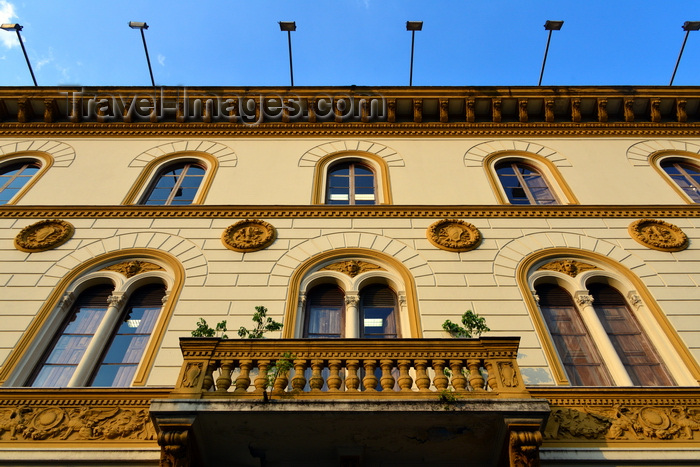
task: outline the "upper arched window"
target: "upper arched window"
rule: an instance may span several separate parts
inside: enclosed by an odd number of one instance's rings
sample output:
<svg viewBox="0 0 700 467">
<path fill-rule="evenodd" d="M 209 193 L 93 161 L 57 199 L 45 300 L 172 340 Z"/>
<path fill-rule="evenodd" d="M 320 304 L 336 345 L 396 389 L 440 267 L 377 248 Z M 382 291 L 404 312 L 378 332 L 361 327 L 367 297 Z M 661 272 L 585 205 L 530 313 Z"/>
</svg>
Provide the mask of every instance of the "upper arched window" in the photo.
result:
<svg viewBox="0 0 700 467">
<path fill-rule="evenodd" d="M 661 167 L 664 171 L 687 196 L 695 203 L 700 203 L 700 168 L 696 165 L 683 160 L 673 159 L 663 159 L 660 164 Z"/>
<path fill-rule="evenodd" d="M 193 204 L 205 174 L 207 170 L 200 164 L 193 161 L 179 161 L 168 165 L 161 169 L 156 175 L 149 188 L 142 198 L 140 204 L 149 205 L 186 205 Z"/>
<path fill-rule="evenodd" d="M 511 204 L 523 204 L 527 205 L 546 204 L 559 204 L 557 198 L 540 171 L 531 165 L 518 161 L 507 160 L 496 164 L 495 169 L 502 187 L 508 199 Z"/>
<path fill-rule="evenodd" d="M 14 161 L 0 167 L 0 205 L 8 204 L 16 200 L 19 194 L 23 192 L 32 178 L 40 171 L 42 166 L 40 162 L 33 159 Z"/>
<path fill-rule="evenodd" d="M 329 167 L 327 177 L 326 204 L 357 205 L 372 205 L 377 204 L 375 173 L 369 166 L 360 162 L 353 161 L 336 163 Z"/>
<path fill-rule="evenodd" d="M 559 384 L 569 384 L 575 386 L 662 386 L 697 384 L 687 367 L 678 364 L 684 353 L 678 341 L 674 344 L 664 332 L 663 314 L 655 312 L 653 302 L 647 306 L 646 293 L 634 288 L 635 281 L 631 275 L 619 273 L 613 261 L 584 258 L 548 258 L 542 260 L 526 260 L 522 267 L 529 271 L 527 281 L 534 300 L 525 300 L 533 306 L 536 326 L 543 334 L 544 349 L 552 361 L 555 377 Z"/>
</svg>

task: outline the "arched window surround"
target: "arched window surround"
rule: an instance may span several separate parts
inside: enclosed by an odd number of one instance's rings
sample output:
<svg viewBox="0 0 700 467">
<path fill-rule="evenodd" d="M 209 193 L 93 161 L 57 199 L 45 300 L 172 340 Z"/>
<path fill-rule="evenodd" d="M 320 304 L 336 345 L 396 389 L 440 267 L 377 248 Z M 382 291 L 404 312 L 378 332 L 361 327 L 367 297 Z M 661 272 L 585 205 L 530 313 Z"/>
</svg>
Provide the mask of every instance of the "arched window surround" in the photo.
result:
<svg viewBox="0 0 700 467">
<path fill-rule="evenodd" d="M 375 175 L 376 193 L 376 204 L 393 204 L 391 193 L 389 175 L 389 167 L 384 159 L 374 154 L 354 151 L 350 152 L 344 150 L 343 152 L 326 155 L 317 162 L 314 171 L 314 175 L 312 197 L 312 204 L 325 204 L 329 168 L 337 163 L 346 162 L 358 162 L 366 165 L 374 171 Z"/>
<path fill-rule="evenodd" d="M 358 298 L 361 290 L 368 285 L 378 283 L 387 284 L 398 297 L 398 322 L 401 337 L 422 338 L 414 279 L 401 263 L 388 255 L 374 251 L 357 248 L 345 248 L 322 253 L 306 261 L 295 270 L 291 278 L 284 319 L 283 338 L 291 338 L 303 336 L 303 331 L 306 293 L 315 286 L 325 283 L 337 284 L 347 297 Z M 383 267 L 386 271 L 376 270 L 364 272 L 352 278 L 341 272 L 320 269 L 327 265 L 346 260 L 361 260 L 373 263 Z"/>
<path fill-rule="evenodd" d="M 496 171 L 496 165 L 505 162 L 516 162 L 531 166 L 539 172 L 545 180 L 550 189 L 561 204 L 580 204 L 561 174 L 553 163 L 547 159 L 539 155 L 523 151 L 511 150 L 494 152 L 483 159 L 483 166 L 488 176 L 489 182 L 497 199 L 500 204 L 511 204 L 502 185 Z"/>
<path fill-rule="evenodd" d="M 161 344 L 182 288 L 185 275 L 184 268 L 176 259 L 167 253 L 146 249 L 130 249 L 105 254 L 87 261 L 68 273 L 53 290 L 7 359 L 0 373 L 0 386 L 22 386 L 39 361 L 46 347 L 60 327 L 71 308 L 73 301 L 85 290 L 93 285 L 111 283 L 115 288 L 112 295 L 128 297 L 137 289 L 147 284 L 157 282 L 166 285 L 166 299 L 133 380 L 132 386 L 144 386 Z M 161 266 L 165 270 L 144 272 L 127 279 L 121 273 L 101 270 L 107 266 L 129 260 L 139 260 L 152 262 Z M 121 306 L 126 305 L 126 301 L 122 300 Z"/>
<path fill-rule="evenodd" d="M 39 169 L 9 201 L 4 205 L 14 205 L 23 197 L 54 164 L 54 158 L 48 153 L 33 151 L 24 151 L 22 152 L 17 152 L 5 155 L 0 157 L 0 171 L 4 167 L 12 164 L 24 162 L 34 162 L 39 164 Z"/>
<path fill-rule="evenodd" d="M 205 168 L 205 173 L 196 195 L 192 204 L 195 205 L 203 203 L 210 188 L 219 165 L 218 159 L 207 153 L 192 151 L 184 151 L 170 154 L 160 157 L 149 162 L 142 170 L 139 176 L 131 188 L 122 202 L 123 205 L 131 205 L 141 203 L 145 195 L 155 182 L 155 177 L 163 171 L 167 166 L 172 164 L 192 162 L 201 165 Z"/>
<path fill-rule="evenodd" d="M 593 282 L 604 282 L 618 290 L 626 300 L 630 309 L 660 356 L 662 362 L 679 386 L 698 386 L 700 382 L 700 367 L 665 315 L 639 278 L 614 260 L 596 253 L 566 248 L 555 248 L 532 254 L 519 264 L 516 275 L 518 283 L 557 385 L 569 385 L 567 377 L 551 338 L 535 298 L 535 285 L 542 282 L 548 282 L 561 286 L 571 295 L 575 302 L 589 295 L 587 285 Z M 572 259 L 600 267 L 598 269 L 581 272 L 573 278 L 563 273 L 545 270 L 537 271 L 540 266 L 556 259 Z M 629 386 L 624 369 L 619 367 L 609 369 L 617 386 Z M 607 340 L 601 336 L 602 326 L 597 329 L 589 327 L 589 331 L 594 339 L 599 338 L 601 343 Z M 603 357 L 608 362 L 616 360 L 602 348 Z"/>
<path fill-rule="evenodd" d="M 650 155 L 649 159 L 649 163 L 682 199 L 688 204 L 696 204 L 672 178 L 666 172 L 661 166 L 662 163 L 671 160 L 686 163 L 698 167 L 700 170 L 700 155 L 691 152 L 676 150 L 664 150 L 662 151 L 658 151 Z"/>
</svg>

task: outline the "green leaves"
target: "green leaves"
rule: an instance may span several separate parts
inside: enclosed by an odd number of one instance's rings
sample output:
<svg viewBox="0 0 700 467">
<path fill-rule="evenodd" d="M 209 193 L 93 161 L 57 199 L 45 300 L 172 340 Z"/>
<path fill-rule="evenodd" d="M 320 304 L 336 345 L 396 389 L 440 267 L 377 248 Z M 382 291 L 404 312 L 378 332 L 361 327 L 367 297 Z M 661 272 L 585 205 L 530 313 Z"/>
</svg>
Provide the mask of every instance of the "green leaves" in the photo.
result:
<svg viewBox="0 0 700 467">
<path fill-rule="evenodd" d="M 282 323 L 274 321 L 273 319 L 266 316 L 268 310 L 263 306 L 255 306 L 256 311 L 253 315 L 252 319 L 257 325 L 254 329 L 250 330 L 244 327 L 240 327 L 238 331 L 239 338 L 264 338 L 264 333 L 276 331 L 282 329 L 283 325 Z"/>
<path fill-rule="evenodd" d="M 226 320 L 217 323 L 215 328 L 211 328 L 207 323 L 205 319 L 200 318 L 196 325 L 197 326 L 195 330 L 191 332 L 192 337 L 215 337 L 217 333 L 221 334 L 220 337 L 227 340 L 228 336 L 224 333 L 227 331 Z"/>
<path fill-rule="evenodd" d="M 477 314 L 472 312 L 471 310 L 467 310 L 462 316 L 461 323 L 462 321 L 463 326 L 454 323 L 449 320 L 447 320 L 443 323 L 442 328 L 454 337 L 461 338 L 470 338 L 474 336 L 478 337 L 484 332 L 490 331 L 490 329 L 485 322 L 485 318 L 481 317 Z"/>
</svg>

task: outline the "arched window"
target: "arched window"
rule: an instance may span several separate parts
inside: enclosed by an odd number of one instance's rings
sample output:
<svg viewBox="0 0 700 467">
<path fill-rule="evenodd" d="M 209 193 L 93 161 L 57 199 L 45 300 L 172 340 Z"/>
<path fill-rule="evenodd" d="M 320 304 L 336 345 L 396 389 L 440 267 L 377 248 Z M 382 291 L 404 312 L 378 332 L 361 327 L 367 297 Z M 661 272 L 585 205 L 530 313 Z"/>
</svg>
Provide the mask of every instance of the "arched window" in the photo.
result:
<svg viewBox="0 0 700 467">
<path fill-rule="evenodd" d="M 661 167 L 664 171 L 687 196 L 695 203 L 700 203 L 700 167 L 685 161 L 676 159 L 663 159 L 660 164 Z"/>
<path fill-rule="evenodd" d="M 205 175 L 206 169 L 199 163 L 192 161 L 180 161 L 170 164 L 161 169 L 157 174 L 139 204 L 148 205 L 188 205 L 193 204 Z"/>
<path fill-rule="evenodd" d="M 307 295 L 307 308 L 305 318 L 304 337 L 315 338 L 337 338 L 344 337 L 344 293 L 336 284 L 323 284 L 313 288 Z"/>
<path fill-rule="evenodd" d="M 372 205 L 377 204 L 375 173 L 369 166 L 363 163 L 355 161 L 346 161 L 334 164 L 329 167 L 327 177 L 326 204 L 349 205 Z"/>
<path fill-rule="evenodd" d="M 541 172 L 531 165 L 518 161 L 506 160 L 496 164 L 495 169 L 502 187 L 508 199 L 511 204 L 525 205 L 548 204 L 560 204 Z"/>
<path fill-rule="evenodd" d="M 395 293 L 387 286 L 380 284 L 371 284 L 360 291 L 360 319 L 362 324 L 361 329 L 361 337 L 366 338 L 394 338 L 398 337 L 396 321 L 396 314 L 397 302 Z"/>
<path fill-rule="evenodd" d="M 24 160 L 22 161 L 14 161 L 4 166 L 0 167 L 0 205 L 8 204 L 18 195 L 27 184 L 41 169 L 41 164 L 35 160 Z"/>
<path fill-rule="evenodd" d="M 539 306 L 552 339 L 571 384 L 577 386 L 607 386 L 612 384 L 612 380 L 590 335 L 569 293 L 563 288 L 553 284 L 546 284 L 537 285 L 536 290 L 539 300 Z"/>
<path fill-rule="evenodd" d="M 162 300 L 166 293 L 165 286 L 159 283 L 145 285 L 132 292 L 125 306 L 115 293 L 114 283 L 93 285 L 82 292 L 66 316 L 60 328 L 36 365 L 26 385 L 33 387 L 78 387 L 82 386 L 125 387 L 130 386 L 162 307 Z"/>
</svg>

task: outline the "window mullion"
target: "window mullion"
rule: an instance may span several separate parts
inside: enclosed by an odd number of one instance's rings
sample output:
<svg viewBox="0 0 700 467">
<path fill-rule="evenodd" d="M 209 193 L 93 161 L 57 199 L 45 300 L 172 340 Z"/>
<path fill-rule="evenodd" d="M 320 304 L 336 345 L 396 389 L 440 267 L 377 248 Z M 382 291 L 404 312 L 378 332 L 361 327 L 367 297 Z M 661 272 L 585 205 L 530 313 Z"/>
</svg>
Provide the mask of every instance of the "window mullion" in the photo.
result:
<svg viewBox="0 0 700 467">
<path fill-rule="evenodd" d="M 4 190 L 11 185 L 11 183 L 15 181 L 26 169 L 29 165 L 30 164 L 24 164 L 15 174 L 11 176 L 7 182 L 1 187 L 0 186 L 0 191 Z"/>
<path fill-rule="evenodd" d="M 172 189 L 164 205 L 170 205 L 172 202 L 178 190 L 181 186 L 190 164 L 187 164 L 183 169 L 182 173 L 178 176 Z"/>
<path fill-rule="evenodd" d="M 692 185 L 696 190 L 700 191 L 700 184 L 698 184 L 692 176 L 685 170 L 680 163 L 673 163 L 674 167 L 681 173 L 688 183 Z"/>
<path fill-rule="evenodd" d="M 525 181 L 520 172 L 520 169 L 517 163 L 511 163 L 512 167 L 516 177 L 521 185 L 526 196 L 531 204 L 537 204 L 536 200 L 535 200 L 530 191 L 530 188 Z"/>
<path fill-rule="evenodd" d="M 356 204 L 355 199 L 355 164 L 353 163 L 349 165 L 349 204 L 352 205 Z"/>
</svg>

